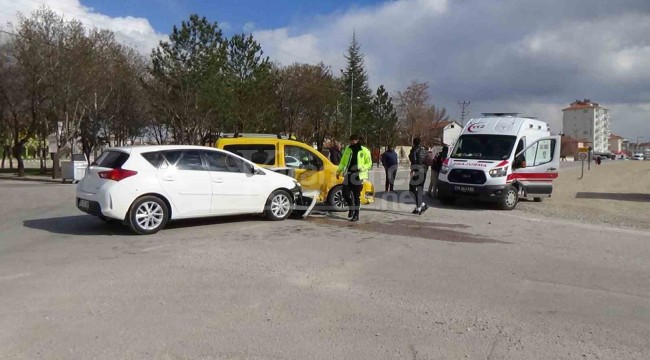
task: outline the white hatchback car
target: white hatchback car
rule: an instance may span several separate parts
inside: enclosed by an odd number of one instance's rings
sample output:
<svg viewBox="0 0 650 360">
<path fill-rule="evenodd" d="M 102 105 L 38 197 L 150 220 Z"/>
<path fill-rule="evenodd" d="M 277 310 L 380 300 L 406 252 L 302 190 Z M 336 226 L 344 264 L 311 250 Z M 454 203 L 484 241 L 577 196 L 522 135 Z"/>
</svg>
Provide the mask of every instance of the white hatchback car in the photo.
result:
<svg viewBox="0 0 650 360">
<path fill-rule="evenodd" d="M 264 214 L 269 220 L 283 220 L 291 215 L 295 202 L 302 197 L 300 185 L 292 178 L 260 167 L 232 153 L 213 148 L 197 146 L 175 146 L 171 145 L 113 148 L 103 152 L 87 170 L 84 177 L 76 187 L 76 205 L 82 211 L 105 219 L 114 219 L 122 221 L 138 234 L 153 234 L 163 228 L 169 220 L 243 214 Z"/>
</svg>

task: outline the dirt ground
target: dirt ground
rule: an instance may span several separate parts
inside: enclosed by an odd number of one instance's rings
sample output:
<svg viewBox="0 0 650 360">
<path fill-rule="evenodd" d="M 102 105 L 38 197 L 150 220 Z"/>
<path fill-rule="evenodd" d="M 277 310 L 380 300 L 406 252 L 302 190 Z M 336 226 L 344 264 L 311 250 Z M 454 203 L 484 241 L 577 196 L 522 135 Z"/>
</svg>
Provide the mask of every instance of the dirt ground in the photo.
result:
<svg viewBox="0 0 650 360">
<path fill-rule="evenodd" d="M 593 162 L 589 172 L 585 166 L 584 179 L 579 179 L 581 172 L 580 167 L 572 168 L 563 170 L 554 185 L 552 198 L 544 199 L 543 203 L 537 203 L 522 201 L 517 207 L 524 211 L 552 217 L 581 221 L 589 223 L 645 229 L 650 229 L 650 161 L 608 161 L 597 167 Z"/>
</svg>

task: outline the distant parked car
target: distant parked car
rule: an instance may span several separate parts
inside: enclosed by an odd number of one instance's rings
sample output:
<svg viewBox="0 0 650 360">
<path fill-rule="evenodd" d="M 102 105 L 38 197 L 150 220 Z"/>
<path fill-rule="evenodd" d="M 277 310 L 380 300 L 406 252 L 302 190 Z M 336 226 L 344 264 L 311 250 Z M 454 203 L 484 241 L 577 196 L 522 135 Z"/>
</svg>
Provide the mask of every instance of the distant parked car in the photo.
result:
<svg viewBox="0 0 650 360">
<path fill-rule="evenodd" d="M 80 210 L 106 220 L 113 219 L 125 222 L 136 234 L 152 234 L 162 229 L 169 220 L 242 214 L 264 214 L 269 220 L 283 220 L 290 216 L 296 201 L 302 193 L 299 183 L 292 178 L 260 167 L 232 153 L 214 148 L 195 146 L 143 146 L 135 147 L 112 148 L 106 151 L 89 166 L 85 176 L 77 186 L 76 195 L 76 205 Z"/>
<path fill-rule="evenodd" d="M 644 160 L 644 154 L 642 153 L 635 153 L 632 158 L 634 160 Z"/>
<path fill-rule="evenodd" d="M 295 168 L 301 168 L 303 165 L 301 161 L 296 158 L 292 156 L 285 156 L 285 166 Z"/>
</svg>

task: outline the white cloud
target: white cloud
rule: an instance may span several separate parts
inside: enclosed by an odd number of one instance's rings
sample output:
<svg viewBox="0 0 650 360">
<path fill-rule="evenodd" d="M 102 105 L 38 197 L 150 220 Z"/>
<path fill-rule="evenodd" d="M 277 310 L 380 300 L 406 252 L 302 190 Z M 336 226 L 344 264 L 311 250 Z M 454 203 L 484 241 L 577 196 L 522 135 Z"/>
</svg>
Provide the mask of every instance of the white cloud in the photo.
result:
<svg viewBox="0 0 650 360">
<path fill-rule="evenodd" d="M 441 0 L 401 0 L 360 8 L 354 7 L 292 24 L 280 29 L 257 30 L 254 34 L 270 58 L 285 64 L 296 62 L 316 63 L 321 61 L 333 66 L 335 73 L 345 66 L 344 54 L 354 30 L 360 41 L 372 87 L 384 84 L 389 91 L 403 90 L 411 80 L 428 81 L 431 85 L 431 97 L 439 105 L 446 106 L 450 114 L 458 117 L 459 109 L 455 101 L 462 99 L 472 100 L 472 115 L 482 112 L 505 111 L 520 112 L 547 120 L 559 132 L 562 116 L 561 109 L 576 99 L 589 98 L 612 110 L 613 130 L 624 136 L 641 133 L 650 139 L 650 126 L 646 122 L 650 101 L 650 36 L 650 2 L 643 0 L 629 0 L 614 2 L 608 0 L 548 1 L 526 0 L 513 2 L 480 0 L 447 1 Z"/>
<path fill-rule="evenodd" d="M 166 39 L 165 35 L 156 32 L 147 19 L 128 16 L 124 17 L 110 17 L 96 12 L 92 9 L 81 4 L 79 0 L 49 0 L 45 1 L 31 0 L 0 0 L 0 24 L 2 29 L 9 30 L 6 23 L 11 22 L 15 27 L 17 23 L 17 13 L 21 13 L 26 16 L 43 5 L 48 7 L 68 19 L 76 19 L 80 21 L 88 28 L 96 27 L 113 31 L 118 41 L 132 46 L 144 54 L 148 55 L 153 47 L 157 46 L 159 41 Z"/>
</svg>

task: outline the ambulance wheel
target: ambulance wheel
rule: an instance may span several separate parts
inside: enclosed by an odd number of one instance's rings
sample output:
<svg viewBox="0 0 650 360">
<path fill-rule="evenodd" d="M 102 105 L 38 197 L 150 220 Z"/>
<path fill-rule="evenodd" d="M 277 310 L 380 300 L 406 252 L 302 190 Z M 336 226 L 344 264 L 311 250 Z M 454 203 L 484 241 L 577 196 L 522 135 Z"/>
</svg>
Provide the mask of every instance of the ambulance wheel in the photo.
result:
<svg viewBox="0 0 650 360">
<path fill-rule="evenodd" d="M 539 197 L 535 197 L 533 198 L 534 202 L 542 202 L 543 200 L 543 198 Z"/>
<path fill-rule="evenodd" d="M 507 187 L 504 191 L 505 195 L 501 200 L 499 207 L 503 210 L 512 210 L 516 207 L 518 200 L 518 191 L 515 187 L 509 186 L 511 187 Z"/>
</svg>

